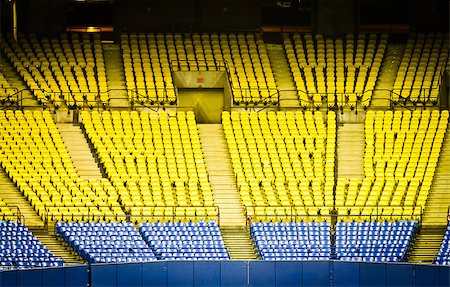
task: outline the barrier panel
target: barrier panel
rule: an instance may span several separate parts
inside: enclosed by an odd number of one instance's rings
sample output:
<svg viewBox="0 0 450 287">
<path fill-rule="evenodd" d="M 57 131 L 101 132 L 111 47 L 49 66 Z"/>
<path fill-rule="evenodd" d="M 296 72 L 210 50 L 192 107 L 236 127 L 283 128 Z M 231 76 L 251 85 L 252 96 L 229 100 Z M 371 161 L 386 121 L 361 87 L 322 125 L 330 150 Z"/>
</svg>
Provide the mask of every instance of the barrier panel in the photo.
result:
<svg viewBox="0 0 450 287">
<path fill-rule="evenodd" d="M 43 268 L 0 271 L 0 286 L 93 286 L 97 287 L 106 286 L 273 286 L 328 286 L 332 287 L 351 286 L 450 286 L 450 267 L 435 265 L 423 265 L 403 263 L 378 263 L 339 261 L 245 261 L 230 260 L 226 261 L 160 261 L 141 263 L 97 264 L 67 267 Z"/>
</svg>

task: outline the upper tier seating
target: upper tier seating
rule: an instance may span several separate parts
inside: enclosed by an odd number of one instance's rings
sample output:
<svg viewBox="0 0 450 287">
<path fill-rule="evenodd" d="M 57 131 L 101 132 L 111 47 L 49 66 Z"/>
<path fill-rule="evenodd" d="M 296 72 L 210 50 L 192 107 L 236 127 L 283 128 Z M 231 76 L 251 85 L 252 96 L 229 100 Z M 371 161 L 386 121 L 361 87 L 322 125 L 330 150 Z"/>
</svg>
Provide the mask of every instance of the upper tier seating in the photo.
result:
<svg viewBox="0 0 450 287">
<path fill-rule="evenodd" d="M 41 103 L 52 102 L 57 108 L 63 102 L 69 106 L 96 106 L 97 102 L 108 103 L 108 90 L 100 35 L 93 35 L 85 34 L 81 36 L 77 34 L 63 34 L 59 38 L 43 38 L 39 40 L 35 35 L 31 34 L 29 36 L 19 35 L 17 42 L 10 36 L 7 41 L 1 41 L 1 48 L 33 93 Z"/>
<path fill-rule="evenodd" d="M 46 220 L 46 215 L 55 216 L 54 220 L 61 220 L 63 215 L 66 220 L 88 220 L 88 214 L 98 216 L 125 216 L 118 202 L 117 192 L 108 180 L 91 180 L 87 181 L 79 178 L 50 113 L 47 111 L 43 112 L 26 110 L 25 112 L 8 110 L 0 112 L 0 163 L 8 175 L 27 198 L 41 217 Z"/>
<path fill-rule="evenodd" d="M 51 253 L 41 242 L 37 240 L 35 236 L 21 223 L 13 221 L 0 221 L 0 270 L 4 268 L 19 268 L 40 267 L 63 266 L 63 261 Z"/>
<path fill-rule="evenodd" d="M 196 223 L 169 222 L 167 223 L 142 223 L 139 228 L 141 234 L 153 251 L 158 259 L 175 260 L 185 259 L 186 260 L 226 260 L 230 258 L 221 236 L 220 229 L 216 221 L 205 222 L 200 221 Z"/>
<path fill-rule="evenodd" d="M 271 102 L 276 101 L 277 95 L 277 88 L 264 42 L 260 33 L 234 34 L 229 34 L 211 35 L 211 42 L 215 50 L 214 54 L 218 59 L 223 58 L 227 66 L 233 95 L 233 100 L 234 104 L 245 103 Z"/>
<path fill-rule="evenodd" d="M 56 231 L 63 238 L 86 260 L 90 263 L 111 262 L 142 262 L 156 260 L 155 256 L 144 241 L 132 224 L 128 222 L 117 222 L 111 223 L 107 222 L 99 223 L 90 223 L 80 222 L 76 223 L 58 222 L 55 226 Z"/>
<path fill-rule="evenodd" d="M 318 222 L 311 222 L 307 223 L 303 222 L 263 222 L 253 222 L 251 225 L 251 233 L 257 247 L 260 256 L 262 260 L 325 260 L 330 258 L 331 250 L 331 237 L 330 224 L 326 222 L 316 223 Z"/>
<path fill-rule="evenodd" d="M 440 91 L 441 77 L 448 63 L 449 45 L 449 35 L 437 34 L 412 34 L 409 38 L 405 48 L 400 66 L 395 80 L 393 92 L 393 100 L 398 101 L 400 97 L 407 98 L 415 103 L 419 102 L 424 103 L 428 102 L 437 103 Z"/>
<path fill-rule="evenodd" d="M 172 77 L 170 62 L 172 55 L 171 49 L 174 44 L 174 40 L 172 35 L 154 34 L 129 34 L 121 34 L 121 49 L 122 49 L 126 83 L 129 99 L 134 100 L 145 101 L 149 100 L 151 104 L 158 103 L 162 104 L 167 103 L 176 104 L 176 95 Z"/>
<path fill-rule="evenodd" d="M 95 112 L 82 112 L 82 122 L 87 134 L 97 151 L 100 159 L 110 180 L 118 191 L 122 205 L 133 216 L 133 220 L 169 220 L 176 216 L 184 217 L 188 220 L 195 216 L 199 219 L 217 215 L 217 212 L 213 206 L 214 202 L 200 144 L 196 123 L 193 112 L 164 113 L 146 112 L 105 112 L 101 113 Z"/>
<path fill-rule="evenodd" d="M 406 255 L 412 239 L 417 229 L 417 221 L 402 221 L 398 222 L 338 222 L 336 226 L 336 251 L 337 259 L 343 260 L 360 261 L 388 261 L 393 262 L 406 261 Z"/>
<path fill-rule="evenodd" d="M 336 103 L 340 107 L 347 105 L 354 109 L 358 101 L 366 108 L 369 104 L 387 44 L 387 35 L 361 34 L 356 37 L 352 34 L 347 34 L 345 39 L 337 39 L 325 38 L 319 34 L 315 35 L 307 34 L 303 36 L 299 34 L 284 34 L 284 45 L 299 97 L 300 105 L 305 106 L 312 102 L 315 107 L 320 107 L 323 103 L 332 108 Z"/>
<path fill-rule="evenodd" d="M 325 123 L 321 112 L 312 113 L 308 112 L 271 112 L 251 113 L 223 112 L 222 121 L 242 202 L 247 209 L 248 215 L 262 216 L 260 220 L 285 219 L 293 215 L 306 216 L 327 215 L 334 202 L 333 194 L 336 133 L 336 121 L 334 112 L 329 112 Z"/>
<path fill-rule="evenodd" d="M 448 223 L 447 226 L 443 241 L 440 248 L 439 252 L 436 257 L 434 261 L 436 263 L 444 265 L 450 265 L 450 223 Z"/>
<path fill-rule="evenodd" d="M 172 70 L 178 71 L 211 71 L 222 70 L 227 67 L 231 83 L 235 103 L 246 102 L 272 101 L 269 96 L 275 96 L 277 90 L 266 49 L 260 34 L 249 33 L 245 34 L 190 34 L 171 33 L 167 34 L 121 34 L 121 44 L 125 69 L 125 75 L 129 98 L 138 100 L 143 102 L 147 100 L 152 104 L 159 103 L 176 103 L 176 93 L 173 85 Z"/>
<path fill-rule="evenodd" d="M 348 184 L 347 179 L 339 179 L 336 188 L 336 204 L 339 215 L 352 215 L 347 219 L 354 220 L 361 214 L 368 215 L 383 215 L 382 218 L 388 220 L 409 219 L 413 216 L 419 216 L 426 203 L 431 186 L 448 122 L 449 111 L 422 111 L 417 110 L 413 112 L 387 111 L 367 112 L 365 124 L 366 143 L 364 161 L 364 169 L 365 177 L 362 182 L 352 179 Z M 368 216 L 362 219 L 369 219 Z"/>
</svg>

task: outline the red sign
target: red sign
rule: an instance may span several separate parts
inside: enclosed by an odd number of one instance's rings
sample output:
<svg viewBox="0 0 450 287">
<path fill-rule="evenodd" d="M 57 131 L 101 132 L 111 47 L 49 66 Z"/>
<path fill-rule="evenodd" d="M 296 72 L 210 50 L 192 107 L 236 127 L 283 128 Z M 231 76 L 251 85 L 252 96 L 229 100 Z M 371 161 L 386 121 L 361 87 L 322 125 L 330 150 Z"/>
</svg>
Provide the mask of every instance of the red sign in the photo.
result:
<svg viewBox="0 0 450 287">
<path fill-rule="evenodd" d="M 196 80 L 197 83 L 203 83 L 204 82 L 204 78 L 200 77 L 199 76 Z"/>
</svg>

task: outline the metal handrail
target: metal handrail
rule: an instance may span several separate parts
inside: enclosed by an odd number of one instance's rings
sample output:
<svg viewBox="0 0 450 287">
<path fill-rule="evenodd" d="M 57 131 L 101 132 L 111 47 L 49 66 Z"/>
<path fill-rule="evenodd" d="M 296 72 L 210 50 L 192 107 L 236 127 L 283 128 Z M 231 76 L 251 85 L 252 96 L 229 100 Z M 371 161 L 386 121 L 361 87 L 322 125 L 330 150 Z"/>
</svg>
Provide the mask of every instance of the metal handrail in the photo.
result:
<svg viewBox="0 0 450 287">
<path fill-rule="evenodd" d="M 129 213 L 122 215 L 108 215 L 91 213 L 88 208 L 88 213 L 75 213 L 69 214 L 63 213 L 49 214 L 50 208 L 70 208 L 70 206 L 46 206 L 43 218 L 47 227 L 49 223 L 55 223 L 59 221 L 68 221 L 73 220 L 77 221 L 80 217 L 82 221 L 135 221 L 138 219 L 153 221 L 149 219 L 163 219 L 163 221 L 171 221 L 187 219 L 192 220 L 193 218 L 210 217 L 216 218 L 220 225 L 220 209 L 217 205 L 205 206 L 158 206 L 154 206 L 142 206 L 142 208 L 154 209 L 159 208 L 163 209 L 164 214 L 138 215 L 133 215 Z M 194 208 L 195 214 L 191 215 L 176 215 L 177 208 Z M 214 215 L 202 214 L 197 214 L 195 208 L 214 208 L 215 214 Z M 171 210 L 170 215 L 165 214 L 166 210 Z M 74 219 L 74 217 L 78 218 Z"/>
<path fill-rule="evenodd" d="M 328 206 L 281 206 L 245 206 L 245 214 L 247 219 L 247 223 L 251 222 L 255 217 L 270 218 L 268 217 L 285 218 L 291 221 L 297 221 L 298 219 L 315 217 L 313 218 L 322 218 L 335 217 L 336 219 L 341 218 L 368 218 L 377 220 L 386 216 L 400 217 L 408 217 L 408 215 L 392 213 L 384 213 L 382 209 L 387 208 L 392 209 L 398 208 L 402 208 L 402 210 L 408 208 L 412 209 L 413 213 L 409 217 L 413 219 L 417 219 L 420 223 L 422 220 L 423 210 L 421 206 L 394 205 L 380 206 L 379 205 L 373 206 L 336 206 L 332 207 Z M 295 214 L 295 209 L 302 208 L 306 210 L 310 208 L 317 209 L 320 213 L 320 210 L 328 210 L 330 214 L 323 215 L 319 214 L 307 214 L 303 215 Z M 350 208 L 359 208 L 361 209 L 359 214 L 346 214 L 346 215 L 335 213 L 333 215 L 331 211 L 337 210 L 340 208 L 347 208 L 350 212 Z M 256 213 L 257 208 L 266 210 L 271 208 L 275 213 L 277 208 L 285 211 L 285 215 L 279 215 L 275 214 L 269 215 Z M 364 213 L 364 208 L 372 208 L 371 212 Z M 414 214 L 414 211 L 418 208 L 419 210 L 419 214 Z M 253 209 L 254 213 L 249 213 L 249 209 Z"/>
</svg>

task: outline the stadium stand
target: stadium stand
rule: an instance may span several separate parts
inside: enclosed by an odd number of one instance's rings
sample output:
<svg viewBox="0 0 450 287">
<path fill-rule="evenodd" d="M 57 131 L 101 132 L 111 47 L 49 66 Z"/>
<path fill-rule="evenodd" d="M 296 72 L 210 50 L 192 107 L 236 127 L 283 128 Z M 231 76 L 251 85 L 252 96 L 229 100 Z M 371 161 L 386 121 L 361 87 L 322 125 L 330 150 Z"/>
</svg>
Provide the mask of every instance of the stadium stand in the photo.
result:
<svg viewBox="0 0 450 287">
<path fill-rule="evenodd" d="M 55 229 L 61 237 L 65 239 L 84 259 L 90 263 L 113 262 L 142 262 L 156 260 L 155 256 L 144 241 L 132 224 L 128 222 L 95 222 L 91 223 L 81 222 L 59 222 L 55 225 Z"/>
<path fill-rule="evenodd" d="M 300 112 L 283 112 L 251 113 L 223 112 L 222 121 L 242 202 L 247 209 L 247 215 L 257 217 L 261 216 L 266 220 L 289 218 L 293 216 L 310 216 L 312 220 L 314 215 L 327 215 L 333 206 L 334 165 L 336 132 L 335 112 L 329 112 L 327 116 L 327 125 L 324 121 L 322 113 Z"/>
<path fill-rule="evenodd" d="M 443 265 L 450 265 L 450 247 L 449 249 L 450 241 L 450 223 L 448 223 L 447 226 L 445 233 L 439 252 L 434 260 L 434 264 L 435 263 Z"/>
<path fill-rule="evenodd" d="M 251 233 L 255 241 L 259 253 L 262 260 L 322 260 L 329 259 L 331 254 L 331 230 L 329 222 L 253 222 L 251 225 Z"/>
<path fill-rule="evenodd" d="M 167 220 L 180 216 L 188 220 L 195 218 L 203 219 L 217 215 L 201 149 L 194 112 L 161 113 L 133 112 L 109 112 L 105 111 L 101 113 L 95 112 L 82 112 L 82 121 L 88 137 L 96 149 L 100 160 L 104 167 L 107 175 L 120 197 L 121 205 L 137 220 L 148 221 L 150 216 L 155 220 Z"/>
<path fill-rule="evenodd" d="M 163 260 L 226 260 L 230 258 L 221 236 L 219 225 L 216 221 L 212 221 L 206 222 L 202 221 L 185 223 L 181 222 L 174 222 L 162 223 L 158 222 L 152 223 L 140 223 L 139 230 L 144 239 L 153 251 L 158 259 Z"/>
<path fill-rule="evenodd" d="M 277 92 L 276 86 L 264 43 L 260 34 L 249 33 L 245 34 L 192 34 L 188 33 L 184 34 L 177 33 L 173 34 L 121 34 L 121 45 L 125 70 L 126 82 L 129 98 L 141 97 L 153 104 L 176 103 L 176 92 L 173 85 L 172 71 L 215 71 L 227 68 L 232 89 L 235 103 L 248 102 L 270 101 L 269 97 Z"/>
<path fill-rule="evenodd" d="M 338 107 L 348 106 L 354 108 L 359 101 L 365 108 L 369 106 L 371 98 L 386 47 L 388 38 L 386 34 L 379 35 L 373 34 L 367 35 L 361 34 L 356 37 L 352 34 L 347 34 L 346 39 L 338 39 L 326 38 L 320 34 L 311 35 L 291 34 L 284 34 L 284 46 L 297 89 L 301 106 L 307 106 L 311 100 L 315 107 L 321 107 L 323 103 L 330 107 L 334 107 L 337 102 Z"/>
<path fill-rule="evenodd" d="M 61 259 L 55 256 L 43 245 L 36 238 L 22 223 L 14 221 L 0 221 L 0 269 L 22 268 L 37 267 L 43 267 L 62 266 L 63 262 Z"/>
<path fill-rule="evenodd" d="M 25 112 L 8 110 L 0 112 L 0 135 L 1 143 L 0 147 L 1 153 L 0 162 L 7 174 L 29 201 L 43 220 L 53 219 L 60 220 L 64 217 L 73 220 L 88 220 L 89 215 L 96 216 L 125 216 L 117 200 L 118 196 L 116 191 L 108 180 L 96 181 L 87 181 L 79 178 L 68 155 L 51 115 L 48 111 L 43 112 L 26 110 Z"/>
<path fill-rule="evenodd" d="M 95 106 L 99 103 L 108 104 L 108 90 L 102 48 L 99 35 L 91 36 L 87 34 L 80 35 L 76 34 L 63 34 L 59 38 L 44 38 L 38 39 L 34 34 L 27 35 L 19 35 L 16 42 L 11 36 L 5 41 L 1 41 L 1 48 L 41 104 L 51 103 L 57 108 L 63 103 L 70 107 Z"/>
<path fill-rule="evenodd" d="M 410 219 L 412 215 L 419 216 L 426 204 L 440 152 L 448 121 L 448 111 L 422 111 L 416 110 L 412 112 L 372 111 L 367 112 L 365 121 L 366 147 L 364 159 L 364 167 L 365 177 L 361 183 L 353 180 L 347 185 L 345 179 L 338 179 L 336 190 L 336 204 L 339 215 L 382 215 L 387 220 Z"/>
<path fill-rule="evenodd" d="M 338 260 L 365 261 L 378 261 L 401 262 L 406 261 L 406 256 L 413 237 L 417 230 L 418 221 L 378 222 L 374 222 L 338 222 L 336 226 L 335 240 L 336 244 L 336 255 Z"/>
<path fill-rule="evenodd" d="M 435 104 L 438 102 L 438 98 L 440 91 L 440 84 L 442 75 L 448 63 L 449 43 L 449 34 L 420 34 L 411 34 L 406 45 L 394 85 L 393 94 L 393 101 L 398 102 L 400 98 L 408 99 L 414 103 L 424 103 L 431 102 Z"/>
<path fill-rule="evenodd" d="M 176 92 L 173 83 L 170 61 L 172 56 L 172 47 L 174 43 L 173 35 L 153 34 L 121 34 L 121 45 L 128 96 L 130 100 L 136 99 L 140 101 L 148 101 L 152 104 L 156 103 L 161 104 L 167 103 L 176 104 Z"/>
</svg>

